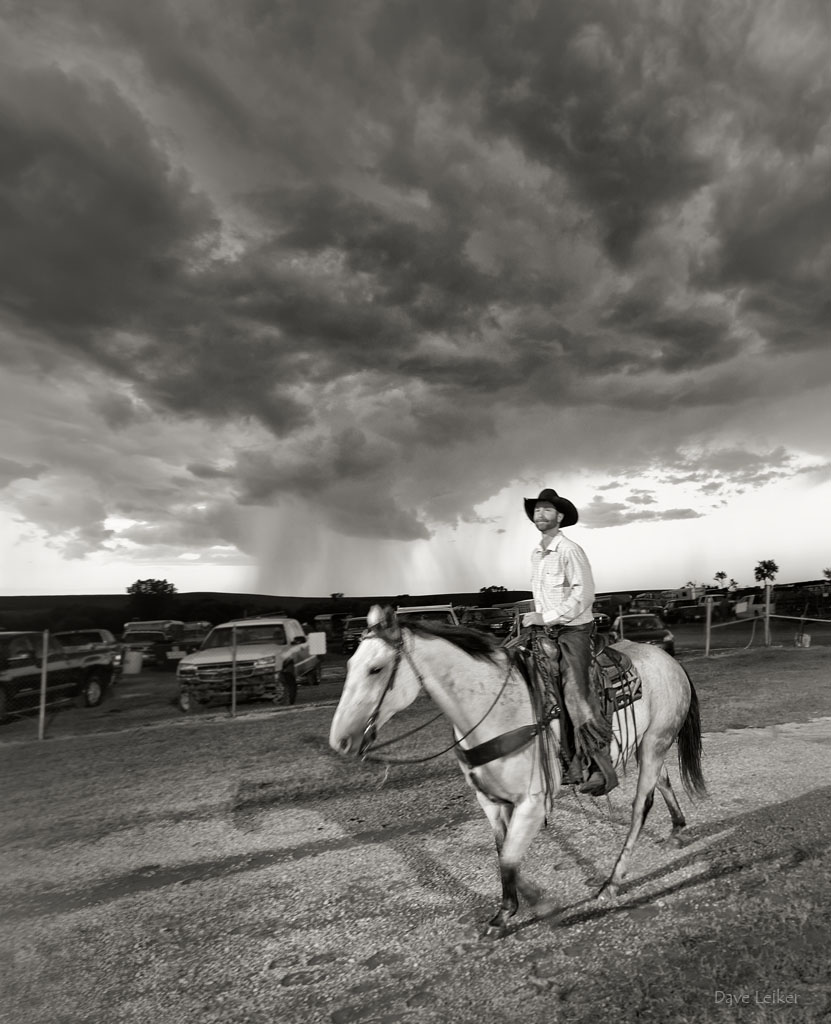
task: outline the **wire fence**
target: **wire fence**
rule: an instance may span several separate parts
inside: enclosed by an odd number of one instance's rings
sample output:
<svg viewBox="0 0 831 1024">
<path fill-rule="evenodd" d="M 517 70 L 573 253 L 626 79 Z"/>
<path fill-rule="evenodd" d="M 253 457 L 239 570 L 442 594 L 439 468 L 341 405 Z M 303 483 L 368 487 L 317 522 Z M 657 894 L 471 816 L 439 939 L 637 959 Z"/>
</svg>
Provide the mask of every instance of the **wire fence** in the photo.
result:
<svg viewBox="0 0 831 1024">
<path fill-rule="evenodd" d="M 789 646 L 800 648 L 831 645 L 831 619 L 823 619 L 804 616 L 793 616 L 774 614 L 763 614 L 753 618 L 737 619 L 719 623 L 705 622 L 702 637 L 705 655 L 710 655 L 716 649 L 727 649 Z"/>
</svg>

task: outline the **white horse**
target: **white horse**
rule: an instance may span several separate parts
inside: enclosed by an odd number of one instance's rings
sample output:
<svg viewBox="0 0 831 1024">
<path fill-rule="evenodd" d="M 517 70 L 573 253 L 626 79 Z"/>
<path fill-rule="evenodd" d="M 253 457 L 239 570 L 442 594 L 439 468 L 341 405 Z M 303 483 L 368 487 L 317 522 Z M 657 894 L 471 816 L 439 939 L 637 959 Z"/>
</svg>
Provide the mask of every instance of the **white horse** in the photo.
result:
<svg viewBox="0 0 831 1024">
<path fill-rule="evenodd" d="M 400 626 L 393 610 L 375 605 L 368 614 L 368 630 L 350 660 L 343 692 L 331 725 L 329 741 L 332 748 L 342 754 L 366 757 L 379 727 L 413 702 L 423 688 L 452 724 L 463 771 L 489 821 L 495 835 L 502 887 L 502 903 L 483 934 L 501 938 L 518 907 L 518 892 L 534 900 L 540 893 L 519 881 L 519 865 L 545 819 L 548 794 L 540 741 L 559 741 L 559 721 L 552 722 L 541 738 L 527 683 L 509 656 L 489 635 L 465 628 L 423 623 Z M 705 795 L 701 766 L 701 736 L 697 695 L 687 674 L 676 660 L 657 647 L 622 640 L 616 647 L 628 654 L 641 679 L 642 698 L 614 714 L 613 763 L 623 764 L 636 752 L 639 770 L 630 828 L 611 875 L 597 894 L 600 899 L 615 896 L 628 870 L 631 855 L 658 788 L 667 805 L 672 821 L 671 839 L 676 842 L 686 823 L 663 763 L 672 745 L 677 739 L 680 776 L 688 795 Z M 553 792 L 561 786 L 559 757 L 550 757 Z"/>
</svg>

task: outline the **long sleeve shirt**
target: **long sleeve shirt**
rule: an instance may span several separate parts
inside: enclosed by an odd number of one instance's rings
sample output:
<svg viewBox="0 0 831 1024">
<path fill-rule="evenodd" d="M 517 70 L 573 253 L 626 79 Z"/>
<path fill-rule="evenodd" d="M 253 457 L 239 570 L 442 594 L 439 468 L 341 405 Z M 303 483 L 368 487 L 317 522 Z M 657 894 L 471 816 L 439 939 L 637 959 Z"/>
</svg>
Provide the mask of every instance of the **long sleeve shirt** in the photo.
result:
<svg viewBox="0 0 831 1024">
<path fill-rule="evenodd" d="M 582 548 L 559 531 L 545 550 L 540 543 L 531 552 L 532 577 L 531 582 L 536 611 L 541 613 L 545 624 L 581 625 L 593 622 L 592 609 L 595 597 L 595 589 L 591 567 L 586 555 Z"/>
</svg>

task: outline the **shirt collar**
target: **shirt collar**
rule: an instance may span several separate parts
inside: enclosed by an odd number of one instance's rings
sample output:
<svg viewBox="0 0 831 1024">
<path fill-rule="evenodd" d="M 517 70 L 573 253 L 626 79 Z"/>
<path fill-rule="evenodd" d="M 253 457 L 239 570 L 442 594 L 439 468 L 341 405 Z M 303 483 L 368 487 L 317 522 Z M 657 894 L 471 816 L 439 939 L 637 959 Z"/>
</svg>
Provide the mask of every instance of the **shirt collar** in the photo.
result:
<svg viewBox="0 0 831 1024">
<path fill-rule="evenodd" d="M 556 550 L 558 547 L 563 535 L 561 530 L 558 530 L 546 548 L 542 543 L 543 540 L 542 535 L 537 545 L 537 549 L 543 556 L 548 551 Z"/>
</svg>

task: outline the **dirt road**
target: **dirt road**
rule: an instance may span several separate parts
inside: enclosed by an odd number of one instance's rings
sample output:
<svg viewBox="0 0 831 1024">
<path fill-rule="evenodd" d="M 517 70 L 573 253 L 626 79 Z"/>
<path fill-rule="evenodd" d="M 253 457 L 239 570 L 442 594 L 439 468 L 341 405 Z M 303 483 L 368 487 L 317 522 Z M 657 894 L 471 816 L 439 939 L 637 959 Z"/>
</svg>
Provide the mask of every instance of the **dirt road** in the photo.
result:
<svg viewBox="0 0 831 1024">
<path fill-rule="evenodd" d="M 496 944 L 479 941 L 479 931 L 498 900 L 496 861 L 489 829 L 451 756 L 384 774 L 378 766 L 344 763 L 325 743 L 333 708 L 309 701 L 287 710 L 253 709 L 233 720 L 224 709 L 198 717 L 169 716 L 152 725 L 1 743 L 0 840 L 3 848 L 0 1018 L 10 1024 L 190 1024 L 397 1022 L 444 1024 L 573 1021 L 822 1020 L 830 1008 L 828 982 L 831 788 L 831 709 L 827 689 L 829 656 L 807 651 L 808 659 L 749 658 L 699 678 L 704 722 L 740 714 L 736 696 L 752 691 L 765 726 L 705 733 L 703 756 L 710 800 L 685 806 L 690 826 L 685 847 L 672 851 L 659 843 L 670 827 L 664 808 L 656 805 L 637 853 L 630 882 L 615 903 L 599 906 L 591 897 L 614 860 L 626 827 L 633 777 L 605 802 L 565 795 L 533 847 L 525 869 L 552 901 L 541 910 L 523 906 L 511 936 Z M 419 735 L 425 750 L 438 749 L 447 737 L 441 720 Z M 432 713 L 432 705 L 419 701 L 401 720 L 402 728 Z M 788 726 L 786 714 L 797 706 L 818 719 Z M 725 994 L 744 1000 L 739 1019 Z"/>
</svg>

